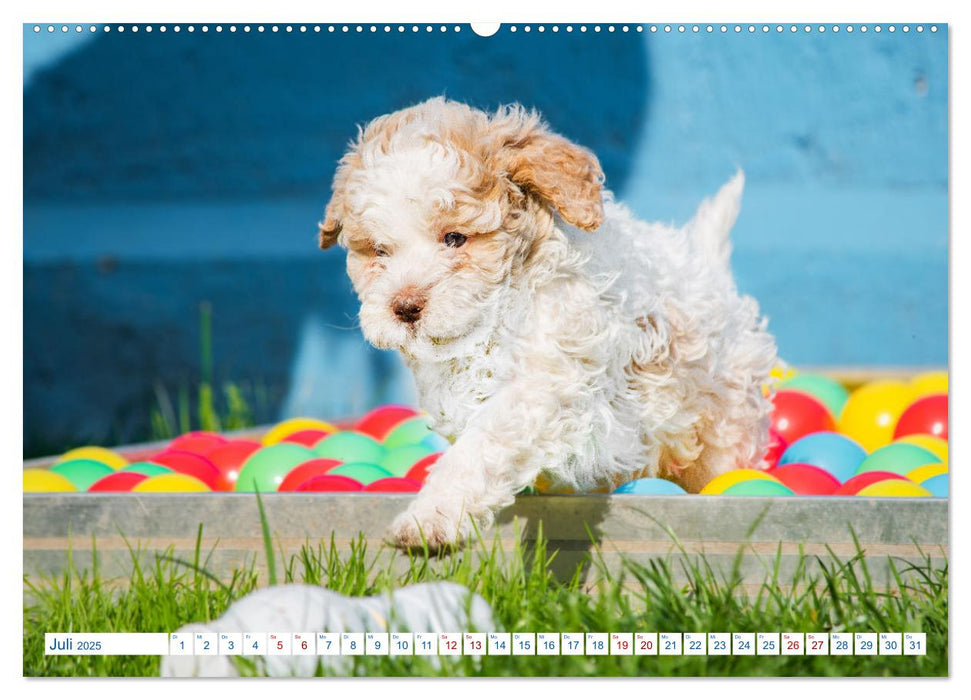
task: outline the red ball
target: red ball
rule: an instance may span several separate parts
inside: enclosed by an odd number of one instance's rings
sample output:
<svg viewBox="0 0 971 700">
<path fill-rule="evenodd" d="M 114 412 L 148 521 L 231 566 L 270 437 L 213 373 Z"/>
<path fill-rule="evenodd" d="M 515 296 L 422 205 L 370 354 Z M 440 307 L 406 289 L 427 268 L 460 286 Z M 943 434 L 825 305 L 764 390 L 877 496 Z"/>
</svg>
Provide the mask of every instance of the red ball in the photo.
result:
<svg viewBox="0 0 971 700">
<path fill-rule="evenodd" d="M 403 421 L 418 415 L 417 411 L 409 407 L 393 405 L 386 405 L 374 409 L 361 418 L 354 426 L 355 430 L 369 435 L 380 442 L 398 425 Z"/>
<path fill-rule="evenodd" d="M 312 447 L 322 439 L 332 433 L 323 430 L 309 429 L 302 430 L 287 436 L 280 441 L 298 444 L 308 447 Z"/>
<path fill-rule="evenodd" d="M 905 476 L 896 473 L 883 471 L 871 471 L 862 473 L 852 477 L 840 486 L 832 495 L 841 496 L 848 496 L 855 495 L 862 489 L 874 483 L 891 479 L 898 479 L 907 480 Z"/>
<path fill-rule="evenodd" d="M 812 465 L 800 463 L 790 463 L 770 469 L 767 473 L 774 476 L 798 495 L 832 495 L 840 486 L 840 482 L 832 475 L 820 468 Z"/>
<path fill-rule="evenodd" d="M 228 440 L 222 436 L 212 432 L 204 431 L 196 431 L 181 435 L 173 440 L 169 445 L 167 449 L 191 452 L 204 455 L 209 451 L 228 442 Z"/>
<path fill-rule="evenodd" d="M 946 440 L 948 439 L 948 397 L 945 393 L 923 397 L 915 401 L 904 410 L 897 422 L 894 432 L 894 439 L 913 434 L 928 434 Z"/>
<path fill-rule="evenodd" d="M 353 479 L 338 475 L 332 475 L 326 474 L 312 479 L 299 486 L 296 490 L 299 492 L 354 492 L 361 491 L 363 487 L 361 483 Z"/>
<path fill-rule="evenodd" d="M 363 490 L 366 492 L 380 492 L 417 493 L 421 488 L 421 484 L 406 478 L 389 477 L 377 480 L 365 486 Z"/>
<path fill-rule="evenodd" d="M 89 492 L 125 492 L 129 491 L 136 485 L 149 477 L 146 475 L 135 472 L 116 472 L 103 477 L 90 486 L 87 490 Z"/>
<path fill-rule="evenodd" d="M 789 444 L 808 434 L 825 431 L 835 431 L 836 427 L 833 417 L 825 406 L 818 400 L 806 394 L 797 391 L 781 390 L 776 393 L 772 400 L 774 406 L 771 415 L 771 427 Z"/>
<path fill-rule="evenodd" d="M 441 457 L 442 453 L 433 453 L 421 459 L 414 464 L 405 475 L 404 478 L 414 481 L 423 485 L 431 466 Z"/>
<path fill-rule="evenodd" d="M 233 491 L 242 465 L 251 454 L 261 448 L 261 444 L 254 441 L 241 439 L 228 441 L 209 450 L 203 455 L 215 465 L 220 475 L 217 487 L 218 491 Z"/>
<path fill-rule="evenodd" d="M 170 468 L 176 472 L 195 477 L 214 490 L 220 490 L 219 487 L 221 475 L 219 470 L 209 458 L 191 452 L 176 450 L 167 450 L 151 457 L 149 461 Z"/>
<path fill-rule="evenodd" d="M 769 430 L 769 444 L 765 456 L 765 460 L 768 466 L 765 469 L 770 469 L 776 466 L 782 455 L 788 447 L 788 442 L 777 432 L 771 428 Z"/>
<path fill-rule="evenodd" d="M 320 458 L 310 460 L 295 467 L 288 472 L 280 484 L 277 490 L 281 492 L 286 491 L 296 491 L 301 490 L 300 487 L 311 480 L 324 475 L 331 469 L 342 464 L 340 460 Z"/>
</svg>

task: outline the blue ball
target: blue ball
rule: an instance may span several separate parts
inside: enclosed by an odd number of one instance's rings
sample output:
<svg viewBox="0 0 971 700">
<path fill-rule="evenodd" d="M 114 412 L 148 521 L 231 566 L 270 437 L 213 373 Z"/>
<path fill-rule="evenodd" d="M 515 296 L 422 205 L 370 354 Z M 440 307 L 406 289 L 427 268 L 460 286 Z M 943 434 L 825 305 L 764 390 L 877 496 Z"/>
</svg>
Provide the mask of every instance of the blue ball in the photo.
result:
<svg viewBox="0 0 971 700">
<path fill-rule="evenodd" d="M 686 491 L 676 484 L 668 480 L 657 478 L 643 478 L 621 485 L 612 493 L 617 494 L 650 495 L 685 495 Z"/>
<path fill-rule="evenodd" d="M 944 498 L 948 497 L 949 485 L 948 473 L 943 473 L 923 481 L 920 486 L 930 491 L 933 496 Z"/>
<path fill-rule="evenodd" d="M 832 432 L 817 432 L 805 436 L 790 444 L 779 460 L 778 464 L 802 463 L 815 466 L 829 473 L 842 484 L 855 475 L 859 466 L 867 456 L 866 451 L 855 441 L 843 435 Z"/>
</svg>

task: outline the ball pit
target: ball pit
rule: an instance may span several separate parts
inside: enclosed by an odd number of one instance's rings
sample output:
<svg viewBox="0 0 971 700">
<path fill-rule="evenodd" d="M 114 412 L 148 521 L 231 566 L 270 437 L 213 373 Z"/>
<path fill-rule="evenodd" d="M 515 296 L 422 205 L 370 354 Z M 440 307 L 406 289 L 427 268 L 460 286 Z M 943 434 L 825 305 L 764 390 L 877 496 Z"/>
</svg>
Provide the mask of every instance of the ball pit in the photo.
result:
<svg viewBox="0 0 971 700">
<path fill-rule="evenodd" d="M 425 417 L 410 407 L 390 405 L 377 407 L 356 421 L 339 424 L 303 417 L 280 421 L 255 440 L 198 431 L 176 437 L 161 449 L 119 452 L 91 445 L 68 451 L 42 469 L 24 469 L 24 492 L 134 492 L 138 493 L 232 491 L 413 493 L 420 489 L 430 469 L 448 448 L 448 442 L 430 430 Z M 718 476 L 702 489 L 701 495 L 751 496 L 947 497 L 949 480 L 947 429 L 947 373 L 927 372 L 906 381 L 886 379 L 860 384 L 852 391 L 825 375 L 780 369 L 775 378 L 780 380 L 775 394 L 767 387 L 773 408 L 764 469 L 737 469 Z M 681 487 L 666 479 L 642 478 L 618 486 L 613 493 L 650 496 L 686 495 Z M 533 491 L 545 492 L 542 480 Z"/>
<path fill-rule="evenodd" d="M 826 431 L 811 434 L 803 437 L 790 445 L 779 460 L 779 466 L 795 463 L 811 465 L 829 473 L 840 483 L 852 477 L 866 457 L 866 451 L 858 444 L 848 437 L 832 432 Z"/>
<path fill-rule="evenodd" d="M 771 420 L 771 428 L 790 444 L 806 435 L 822 431 L 832 431 L 835 427 L 833 416 L 822 402 L 805 393 L 789 390 L 780 390 L 773 398 L 773 410 Z"/>
</svg>

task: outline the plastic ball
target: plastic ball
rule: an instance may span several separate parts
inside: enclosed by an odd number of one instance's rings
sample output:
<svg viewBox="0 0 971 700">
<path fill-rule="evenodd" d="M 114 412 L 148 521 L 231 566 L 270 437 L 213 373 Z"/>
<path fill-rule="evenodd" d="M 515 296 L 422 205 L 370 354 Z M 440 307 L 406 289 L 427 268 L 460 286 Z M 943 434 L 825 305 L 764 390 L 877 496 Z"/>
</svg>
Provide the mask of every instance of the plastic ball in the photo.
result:
<svg viewBox="0 0 971 700">
<path fill-rule="evenodd" d="M 203 482 L 208 488 L 214 490 L 219 488 L 220 472 L 210 459 L 195 453 L 177 450 L 168 450 L 150 457 L 151 462 L 169 467 L 175 472 L 193 477 Z"/>
<path fill-rule="evenodd" d="M 916 398 L 934 394 L 948 394 L 948 372 L 944 371 L 920 373 L 910 380 L 909 384 Z"/>
<path fill-rule="evenodd" d="M 353 479 L 365 486 L 375 481 L 393 476 L 392 474 L 378 465 L 365 463 L 347 463 L 333 468 L 328 471 L 328 475 L 343 476 Z"/>
<path fill-rule="evenodd" d="M 864 449 L 852 439 L 834 432 L 818 432 L 803 437 L 791 444 L 783 454 L 779 461 L 779 466 L 794 463 L 808 464 L 819 468 L 829 473 L 839 482 L 844 482 L 853 476 L 867 455 Z"/>
<path fill-rule="evenodd" d="M 343 463 L 337 460 L 321 458 L 316 458 L 300 464 L 289 471 L 281 482 L 277 490 L 281 492 L 290 491 L 297 491 L 301 485 L 312 479 L 323 475 Z"/>
<path fill-rule="evenodd" d="M 338 427 L 328 422 L 312 418 L 298 417 L 282 421 L 276 425 L 263 436 L 262 443 L 265 447 L 279 443 L 288 436 L 301 431 L 311 429 L 320 430 L 330 434 L 339 431 Z"/>
<path fill-rule="evenodd" d="M 849 396 L 849 392 L 838 382 L 824 375 L 808 373 L 806 374 L 799 374 L 783 381 L 779 385 L 779 389 L 800 391 L 815 398 L 825 405 L 834 418 L 839 417 L 844 406 Z"/>
<path fill-rule="evenodd" d="M 872 484 L 889 480 L 906 480 L 905 476 L 891 472 L 866 472 L 855 476 L 843 483 L 832 495 L 837 496 L 848 496 L 855 495 L 862 489 Z"/>
<path fill-rule="evenodd" d="M 949 475 L 945 473 L 930 478 L 920 484 L 920 486 L 926 489 L 935 497 L 945 498 L 948 497 L 949 483 Z"/>
<path fill-rule="evenodd" d="M 354 430 L 369 435 L 379 441 L 383 440 L 392 430 L 403 422 L 418 415 L 417 411 L 409 407 L 396 405 L 384 405 L 372 410 L 355 423 Z"/>
<path fill-rule="evenodd" d="M 789 463 L 770 470 L 767 473 L 775 477 L 794 492 L 799 495 L 832 495 L 840 486 L 840 481 L 829 472 L 813 465 L 800 463 Z"/>
<path fill-rule="evenodd" d="M 917 484 L 921 484 L 929 479 L 939 475 L 948 473 L 948 466 L 943 463 L 935 463 L 921 466 L 909 471 L 905 477 Z"/>
<path fill-rule="evenodd" d="M 826 407 L 818 400 L 804 393 L 788 390 L 782 390 L 777 392 L 773 398 L 773 409 L 771 415 L 771 427 L 790 444 L 806 435 L 817 432 L 834 430 L 835 426 L 833 418 Z"/>
<path fill-rule="evenodd" d="M 128 460 L 115 452 L 105 448 L 97 446 L 85 446 L 70 450 L 59 457 L 56 463 L 60 463 L 70 461 L 77 459 L 85 459 L 100 462 L 114 469 L 119 469 L 124 467 L 128 464 Z"/>
<path fill-rule="evenodd" d="M 314 445 L 313 450 L 316 457 L 335 459 L 345 462 L 362 462 L 375 464 L 380 462 L 386 453 L 386 449 L 372 437 L 355 431 L 341 431 L 328 436 Z"/>
<path fill-rule="evenodd" d="M 434 452 L 433 450 L 423 445 L 419 444 L 399 447 L 389 450 L 387 453 L 377 464 L 396 476 L 403 476 L 418 462 Z"/>
<path fill-rule="evenodd" d="M 751 480 L 766 480 L 781 484 L 778 479 L 761 470 L 745 469 L 735 469 L 717 476 L 705 485 L 699 493 L 703 495 L 714 495 L 724 493 L 725 490 L 741 482 Z"/>
<path fill-rule="evenodd" d="M 405 475 L 405 478 L 419 483 L 424 484 L 431 466 L 440 458 L 442 453 L 437 452 L 427 456 L 415 463 Z"/>
<path fill-rule="evenodd" d="M 935 437 L 931 435 L 921 434 L 913 434 L 896 439 L 893 444 L 903 443 L 916 445 L 929 451 L 939 458 L 942 463 L 948 464 L 948 443 L 944 440 Z"/>
<path fill-rule="evenodd" d="M 623 484 L 613 491 L 614 494 L 642 495 L 683 495 L 687 493 L 682 487 L 668 480 L 659 478 L 642 478 Z"/>
<path fill-rule="evenodd" d="M 858 468 L 857 473 L 863 473 L 873 471 L 886 471 L 904 475 L 916 468 L 925 465 L 940 462 L 939 458 L 929 451 L 919 446 L 906 443 L 894 443 L 885 446 L 868 455 Z"/>
<path fill-rule="evenodd" d="M 103 477 L 115 472 L 115 470 L 101 462 L 89 459 L 75 459 L 58 463 L 52 466 L 49 471 L 61 475 L 70 481 L 78 491 L 86 491 L 90 486 Z"/>
<path fill-rule="evenodd" d="M 168 467 L 150 462 L 143 462 L 134 462 L 119 470 L 119 472 L 131 472 L 141 474 L 149 477 L 169 473 L 173 473 L 172 469 Z"/>
<path fill-rule="evenodd" d="M 358 492 L 363 490 L 362 484 L 356 480 L 343 476 L 326 474 L 314 478 L 302 484 L 297 488 L 297 492 Z"/>
<path fill-rule="evenodd" d="M 167 449 L 172 450 L 185 451 L 200 454 L 205 454 L 220 445 L 227 443 L 228 441 L 225 437 L 209 431 L 197 431 L 184 434 L 172 440 Z"/>
<path fill-rule="evenodd" d="M 854 439 L 867 451 L 871 452 L 891 442 L 895 425 L 900 416 L 913 399 L 912 389 L 906 384 L 900 381 L 886 380 L 869 383 L 855 390 L 848 399 L 839 418 L 838 427 L 840 432 Z"/>
<path fill-rule="evenodd" d="M 426 446 L 435 452 L 443 452 L 448 449 L 451 445 L 447 439 L 434 432 L 432 432 L 418 444 Z"/>
<path fill-rule="evenodd" d="M 331 433 L 322 430 L 310 429 L 299 431 L 285 437 L 281 442 L 285 442 L 302 445 L 311 448 Z"/>
<path fill-rule="evenodd" d="M 151 477 L 147 475 L 132 471 L 120 471 L 120 470 L 102 478 L 93 484 L 88 490 L 90 492 L 126 492 L 131 491 L 134 486 Z"/>
<path fill-rule="evenodd" d="M 418 416 L 406 420 L 398 425 L 392 430 L 387 435 L 382 442 L 385 447 L 389 449 L 406 445 L 415 445 L 433 434 L 428 425 L 427 421 L 424 417 Z"/>
<path fill-rule="evenodd" d="M 913 434 L 925 434 L 940 438 L 946 441 L 948 437 L 948 397 L 945 393 L 921 397 L 908 406 L 900 416 L 895 426 L 893 435 L 894 439 Z"/>
<path fill-rule="evenodd" d="M 135 485 L 131 491 L 135 493 L 170 493 L 207 492 L 212 491 L 208 485 L 195 477 L 182 473 L 171 473 L 151 477 Z"/>
<path fill-rule="evenodd" d="M 765 469 L 770 469 L 778 464 L 779 460 L 784 453 L 788 446 L 788 442 L 774 430 L 769 428 L 769 443 L 764 458 L 767 465 Z"/>
<path fill-rule="evenodd" d="M 364 486 L 364 492 L 397 493 L 416 493 L 420 491 L 422 485 L 418 483 L 405 478 L 393 477 L 389 477 L 374 481 Z"/>
<path fill-rule="evenodd" d="M 770 377 L 778 381 L 784 381 L 797 375 L 796 370 L 790 366 L 782 364 L 776 364 L 770 371 Z"/>
<path fill-rule="evenodd" d="M 774 481 L 756 480 L 752 479 L 735 484 L 727 489 L 721 494 L 727 496 L 759 496 L 764 497 L 791 496 L 795 495 L 793 490 L 781 483 Z"/>
<path fill-rule="evenodd" d="M 261 448 L 261 444 L 255 441 L 239 439 L 228 441 L 205 453 L 205 457 L 209 459 L 215 466 L 220 474 L 217 483 L 217 490 L 224 491 L 233 491 L 243 464 L 252 454 Z"/>
<path fill-rule="evenodd" d="M 241 466 L 234 490 L 238 492 L 249 492 L 258 491 L 262 493 L 277 491 L 287 474 L 295 467 L 316 458 L 316 454 L 306 447 L 290 443 L 280 442 L 269 446 L 265 446 L 251 454 Z"/>
<path fill-rule="evenodd" d="M 932 496 L 931 492 L 922 486 L 913 483 L 906 479 L 902 480 L 889 479 L 871 484 L 858 491 L 856 496 L 887 497 L 928 497 Z"/>
<path fill-rule="evenodd" d="M 57 492 L 75 492 L 79 489 L 66 477 L 46 469 L 29 468 L 23 470 L 23 492 L 28 493 Z"/>
</svg>

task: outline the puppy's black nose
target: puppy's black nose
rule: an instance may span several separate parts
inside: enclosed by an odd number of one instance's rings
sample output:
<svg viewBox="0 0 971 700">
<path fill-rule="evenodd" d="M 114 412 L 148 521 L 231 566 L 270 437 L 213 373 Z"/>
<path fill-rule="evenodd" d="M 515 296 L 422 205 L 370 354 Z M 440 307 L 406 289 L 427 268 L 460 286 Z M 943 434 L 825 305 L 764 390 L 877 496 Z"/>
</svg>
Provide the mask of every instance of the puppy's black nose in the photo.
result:
<svg viewBox="0 0 971 700">
<path fill-rule="evenodd" d="M 396 317 L 403 322 L 411 324 L 416 322 L 419 318 L 424 307 L 425 301 L 424 297 L 418 294 L 412 293 L 403 293 L 396 296 L 392 303 L 392 309 Z"/>
</svg>

